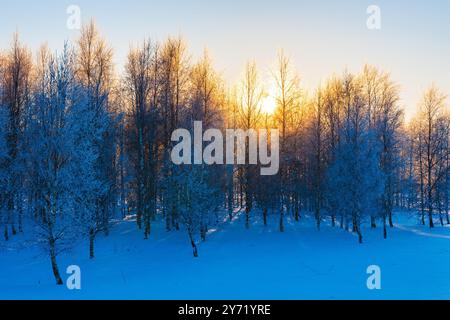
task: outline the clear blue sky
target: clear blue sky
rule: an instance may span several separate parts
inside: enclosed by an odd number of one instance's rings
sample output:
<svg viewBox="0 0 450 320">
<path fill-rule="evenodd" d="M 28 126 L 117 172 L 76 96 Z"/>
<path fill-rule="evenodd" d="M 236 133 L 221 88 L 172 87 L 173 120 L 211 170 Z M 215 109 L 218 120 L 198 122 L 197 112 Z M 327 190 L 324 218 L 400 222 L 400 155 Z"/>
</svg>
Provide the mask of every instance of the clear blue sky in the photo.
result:
<svg viewBox="0 0 450 320">
<path fill-rule="evenodd" d="M 9 45 L 13 31 L 19 30 L 22 39 L 35 51 L 45 40 L 54 50 L 62 48 L 64 40 L 74 39 L 79 32 L 66 29 L 67 5 L 74 4 L 80 6 L 83 22 L 94 17 L 103 33 L 114 48 L 117 68 L 120 72 L 130 44 L 148 37 L 162 41 L 167 35 L 181 35 L 187 40 L 193 59 L 202 52 L 204 47 L 208 47 L 216 66 L 230 83 L 237 80 L 247 60 L 255 59 L 264 74 L 273 65 L 279 48 L 284 48 L 294 61 L 306 87 L 313 88 L 333 73 L 341 73 L 346 67 L 351 71 L 358 71 L 364 63 L 370 63 L 390 72 L 394 80 L 401 85 L 402 101 L 409 116 L 413 113 L 423 90 L 433 82 L 450 94 L 450 2 L 443 0 L 419 1 L 393 0 L 360 0 L 326 1 L 280 0 L 276 1 L 240 0 L 215 1 L 211 0 L 163 0 L 152 1 L 130 0 L 126 1 L 48 0 L 33 1 L 15 0 L 2 3 L 0 14 L 0 47 L 5 48 Z M 382 28 L 378 31 L 368 30 L 366 26 L 366 9 L 373 3 L 381 8 Z"/>
</svg>

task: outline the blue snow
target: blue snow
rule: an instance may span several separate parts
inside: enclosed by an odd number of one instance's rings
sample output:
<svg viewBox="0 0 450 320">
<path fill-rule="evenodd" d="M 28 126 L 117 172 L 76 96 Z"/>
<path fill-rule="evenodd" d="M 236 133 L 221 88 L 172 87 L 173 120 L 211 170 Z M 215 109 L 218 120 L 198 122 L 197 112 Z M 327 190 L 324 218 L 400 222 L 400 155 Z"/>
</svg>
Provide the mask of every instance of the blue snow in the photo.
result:
<svg viewBox="0 0 450 320">
<path fill-rule="evenodd" d="M 207 241 L 198 244 L 199 258 L 193 258 L 186 231 L 166 232 L 163 223 L 154 223 L 150 239 L 144 241 L 142 232 L 137 230 L 135 221 L 121 221 L 114 226 L 110 236 L 98 236 L 96 243 L 96 259 L 88 260 L 88 243 L 79 243 L 70 251 L 58 256 L 58 262 L 63 279 L 67 279 L 66 268 L 70 265 L 81 266 L 81 290 L 70 290 L 65 286 L 56 286 L 51 270 L 49 258 L 34 244 L 21 235 L 8 242 L 0 241 L 0 299 L 450 299 L 450 227 L 437 227 L 433 230 L 418 224 L 416 216 L 404 213 L 395 217 L 396 227 L 388 229 L 388 240 L 383 240 L 381 227 L 372 230 L 367 226 L 363 227 L 364 244 L 360 245 L 355 235 L 324 223 L 320 231 L 315 230 L 313 219 L 304 218 L 299 222 L 286 218 L 286 230 L 283 234 L 278 231 L 278 217 L 272 215 L 266 228 L 259 220 L 252 224 L 249 230 L 245 229 L 243 217 L 238 217 L 232 222 L 224 222 L 208 234 Z M 369 290 L 366 283 L 369 276 L 366 272 L 369 265 L 378 265 L 381 269 L 381 290 Z"/>
</svg>

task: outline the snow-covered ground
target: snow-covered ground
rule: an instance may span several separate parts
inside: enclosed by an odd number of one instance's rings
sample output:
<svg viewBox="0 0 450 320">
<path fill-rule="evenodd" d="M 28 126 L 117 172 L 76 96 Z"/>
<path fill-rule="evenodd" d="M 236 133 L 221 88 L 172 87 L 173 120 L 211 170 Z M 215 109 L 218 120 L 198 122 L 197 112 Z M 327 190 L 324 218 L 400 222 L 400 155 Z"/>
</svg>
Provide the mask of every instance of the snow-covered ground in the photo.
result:
<svg viewBox="0 0 450 320">
<path fill-rule="evenodd" d="M 310 221 L 293 222 L 288 219 L 285 233 L 278 232 L 276 216 L 267 228 L 258 222 L 254 223 L 249 231 L 245 229 L 243 219 L 239 218 L 230 223 L 225 223 L 209 234 L 206 242 L 199 244 L 199 258 L 194 258 L 185 231 L 167 233 L 161 225 L 155 224 L 150 240 L 144 240 L 141 232 L 137 231 L 134 221 L 124 221 L 117 224 L 109 237 L 99 236 L 96 245 L 96 258 L 89 261 L 87 244 L 81 243 L 72 250 L 57 257 L 63 278 L 67 278 L 66 267 L 73 264 L 81 266 L 82 289 L 70 291 L 64 286 L 55 286 L 48 257 L 32 244 L 19 245 L 24 241 L 18 236 L 8 243 L 0 242 L 0 299 L 429 299 L 433 298 L 450 299 L 450 228 L 437 226 L 434 230 L 418 225 L 415 217 L 396 216 L 396 227 L 389 230 L 388 240 L 383 240 L 381 229 L 371 230 L 367 227 L 363 228 L 364 244 L 360 245 L 353 234 L 324 225 L 319 233 Z M 381 269 L 381 290 L 368 290 L 366 284 L 368 276 L 366 270 L 369 265 L 378 265 Z"/>
</svg>

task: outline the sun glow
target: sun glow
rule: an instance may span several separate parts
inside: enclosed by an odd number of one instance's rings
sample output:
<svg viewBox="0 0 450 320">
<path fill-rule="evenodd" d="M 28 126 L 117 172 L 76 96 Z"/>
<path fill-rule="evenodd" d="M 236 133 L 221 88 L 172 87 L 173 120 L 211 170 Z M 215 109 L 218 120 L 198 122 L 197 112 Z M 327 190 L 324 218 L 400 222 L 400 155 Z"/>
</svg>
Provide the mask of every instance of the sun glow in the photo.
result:
<svg viewBox="0 0 450 320">
<path fill-rule="evenodd" d="M 267 95 L 267 96 L 264 97 L 262 101 L 261 111 L 266 114 L 274 114 L 277 106 L 277 104 L 275 96 L 275 90 L 273 90 L 271 89 Z"/>
</svg>

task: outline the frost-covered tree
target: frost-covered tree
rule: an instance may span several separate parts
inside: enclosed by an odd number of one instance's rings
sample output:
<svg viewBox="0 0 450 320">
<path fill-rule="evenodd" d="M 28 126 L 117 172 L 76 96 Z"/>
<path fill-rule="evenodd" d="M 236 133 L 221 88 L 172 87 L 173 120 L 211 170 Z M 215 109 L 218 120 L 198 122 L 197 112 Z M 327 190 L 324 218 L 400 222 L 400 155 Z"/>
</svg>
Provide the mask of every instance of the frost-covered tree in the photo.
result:
<svg viewBox="0 0 450 320">
<path fill-rule="evenodd" d="M 150 41 L 145 41 L 142 47 L 130 50 L 126 67 L 125 88 L 125 94 L 128 107 L 129 106 L 128 137 L 130 161 L 133 168 L 131 180 L 136 200 L 136 213 L 138 226 L 141 227 L 143 219 L 144 229 L 144 238 L 147 239 L 150 233 L 151 221 L 156 215 L 156 201 L 157 165 L 158 156 L 157 147 L 157 127 L 156 123 L 158 118 L 157 104 L 154 96 L 154 90 L 156 85 L 154 79 L 154 67 L 158 64 L 157 57 L 157 45 L 153 45 Z"/>
<path fill-rule="evenodd" d="M 94 185 L 92 179 L 95 175 L 94 169 L 92 165 L 92 146 L 86 136 L 85 126 L 89 124 L 86 94 L 82 86 L 78 85 L 74 77 L 74 56 L 67 47 L 60 56 L 54 56 L 45 51 L 41 51 L 41 66 L 32 103 L 27 114 L 29 121 L 26 132 L 24 146 L 27 151 L 26 158 L 28 177 L 28 187 L 33 195 L 34 219 L 38 227 L 39 240 L 50 256 L 52 268 L 57 284 L 63 284 L 59 271 L 56 259 L 57 255 L 69 247 L 77 237 L 79 233 L 79 217 L 90 204 L 89 195 Z"/>
<path fill-rule="evenodd" d="M 388 219 L 389 225 L 393 228 L 392 213 L 394 205 L 394 196 L 396 192 L 396 186 L 400 157 L 400 130 L 402 123 L 402 112 L 398 105 L 399 96 L 397 86 L 390 79 L 388 74 L 380 72 L 376 67 L 365 66 L 360 80 L 362 84 L 362 93 L 364 101 L 367 106 L 369 126 L 370 130 L 374 130 L 377 140 L 381 142 L 380 157 L 380 165 L 384 178 L 383 194 L 380 200 L 381 204 L 381 217 L 383 221 L 384 238 L 387 236 L 386 223 L 386 219 Z M 371 219 L 371 225 L 375 228 L 375 217 L 378 215 L 373 211 Z"/>
<path fill-rule="evenodd" d="M 275 97 L 276 107 L 274 115 L 274 120 L 276 127 L 280 129 L 280 159 L 279 180 L 271 179 L 273 184 L 279 181 L 279 188 L 277 188 L 280 194 L 279 196 L 280 204 L 279 208 L 280 212 L 279 228 L 282 233 L 284 230 L 284 212 L 289 210 L 292 206 L 291 202 L 296 197 L 291 184 L 292 178 L 289 173 L 294 172 L 292 165 L 295 158 L 294 139 L 295 129 L 297 125 L 295 115 L 298 111 L 300 104 L 300 80 L 291 63 L 290 59 L 281 51 L 278 56 L 278 64 L 274 76 L 276 87 L 276 95 Z"/>
<path fill-rule="evenodd" d="M 179 193 L 180 201 L 179 205 L 180 211 L 180 220 L 185 227 L 192 247 L 194 257 L 198 257 L 198 249 L 196 243 L 196 235 L 200 234 L 201 239 L 205 241 L 206 233 L 205 224 L 210 218 L 215 208 L 214 204 L 217 197 L 217 190 L 214 189 L 209 178 L 207 166 L 197 165 L 184 165 L 177 168 L 177 182 L 179 189 Z"/>
<path fill-rule="evenodd" d="M 113 76 L 113 51 L 101 36 L 95 24 L 92 20 L 82 28 L 80 36 L 77 41 L 75 71 L 76 78 L 86 90 L 88 104 L 95 116 L 91 122 L 97 150 L 96 175 L 101 182 L 101 193 L 97 193 L 96 209 L 92 214 L 89 227 L 90 246 L 89 250 L 91 259 L 94 257 L 94 243 L 96 235 L 103 230 L 108 235 L 110 219 L 115 210 L 116 203 L 117 179 L 116 164 L 117 147 L 116 130 L 118 122 L 111 104 L 111 96 Z"/>
<path fill-rule="evenodd" d="M 0 161 L 4 161 L 8 157 L 7 138 L 7 129 L 6 131 L 8 121 L 8 117 L 7 110 L 4 108 L 0 108 L 0 157 Z M 4 180 L 6 173 L 6 172 L 2 172 L 2 177 Z"/>
<path fill-rule="evenodd" d="M 413 133 L 416 141 L 416 151 L 420 181 L 420 190 L 422 210 L 422 220 L 424 223 L 424 215 L 426 211 L 430 228 L 434 227 L 433 215 L 436 208 L 436 201 L 437 191 L 440 184 L 445 177 L 446 170 L 442 170 L 444 162 L 447 162 L 446 151 L 447 153 L 446 145 L 447 133 L 443 124 L 446 122 L 444 110 L 446 97 L 436 86 L 431 86 L 424 94 L 419 106 L 420 108 L 416 121 L 415 129 Z"/>
<path fill-rule="evenodd" d="M 0 105 L 0 226 L 5 225 L 7 214 L 5 204 L 5 197 L 7 190 L 7 185 L 9 172 L 8 167 L 8 157 L 7 134 L 8 114 L 8 110 Z M 7 229 L 5 235 L 7 237 Z"/>
<path fill-rule="evenodd" d="M 325 125 L 323 117 L 324 107 L 324 93 L 322 88 L 319 88 L 314 96 L 311 111 L 312 112 L 309 130 L 310 160 L 310 178 L 311 176 L 312 205 L 316 221 L 316 226 L 319 231 L 322 218 L 322 211 L 324 200 L 325 178 L 324 180 L 325 166 L 325 145 L 324 141 L 325 135 Z"/>
<path fill-rule="evenodd" d="M 202 57 L 192 68 L 190 76 L 191 93 L 189 101 L 189 110 L 186 114 L 188 121 L 201 121 L 202 125 L 202 130 L 205 132 L 210 129 L 214 130 L 223 128 L 223 115 L 225 100 L 222 80 L 212 66 L 212 63 L 206 50 Z M 224 203 L 225 199 L 221 193 L 226 187 L 226 167 L 220 164 L 212 163 L 208 163 L 208 165 L 203 167 L 205 183 L 209 186 L 210 193 L 203 204 L 200 232 L 202 240 L 205 240 L 209 225 L 215 222 L 212 217 L 215 211 L 216 221 L 219 215 L 220 206 Z M 216 137 L 208 137 L 209 142 L 202 142 L 202 149 L 210 143 L 214 144 Z M 218 152 L 215 149 L 214 153 Z"/>
<path fill-rule="evenodd" d="M 345 98 L 346 103 L 343 113 L 340 144 L 336 151 L 335 159 L 329 168 L 327 177 L 330 191 L 329 195 L 337 205 L 337 208 L 344 218 L 345 224 L 352 224 L 353 231 L 357 233 L 360 244 L 363 240 L 361 225 L 365 218 L 373 212 L 377 212 L 383 179 L 383 175 L 379 165 L 379 144 L 376 138 L 376 132 L 369 126 L 369 115 L 367 107 L 360 94 L 360 87 L 355 79 L 348 78 L 346 91 L 349 95 Z"/>
<path fill-rule="evenodd" d="M 12 235 L 16 234 L 16 223 L 19 223 L 19 232 L 22 228 L 23 196 L 22 188 L 25 177 L 23 175 L 23 163 L 21 160 L 21 151 L 20 146 L 22 139 L 22 135 L 26 121 L 24 116 L 30 100 L 30 95 L 32 83 L 32 62 L 30 50 L 20 42 L 18 34 L 14 34 L 12 44 L 10 49 L 1 60 L 2 60 L 0 71 L 0 83 L 1 89 L 0 104 L 7 109 L 8 116 L 7 131 L 7 136 L 8 158 L 6 165 L 8 168 L 8 179 L 3 201 L 6 208 L 6 217 L 4 235 L 7 240 L 9 236 L 8 225 L 10 225 Z"/>
<path fill-rule="evenodd" d="M 262 109 L 262 100 L 265 94 L 257 67 L 255 62 L 247 63 L 241 85 L 237 103 L 238 107 L 238 119 L 237 124 L 239 128 L 245 131 L 255 129 L 257 128 L 262 117 L 261 107 Z M 246 228 L 250 228 L 250 215 L 253 205 L 253 191 L 252 184 L 254 183 L 255 169 L 250 165 L 246 164 L 239 167 L 240 176 L 242 187 L 241 199 L 245 197 Z M 246 159 L 250 159 L 249 154 L 249 144 L 246 144 L 245 157 Z"/>
</svg>

